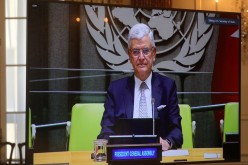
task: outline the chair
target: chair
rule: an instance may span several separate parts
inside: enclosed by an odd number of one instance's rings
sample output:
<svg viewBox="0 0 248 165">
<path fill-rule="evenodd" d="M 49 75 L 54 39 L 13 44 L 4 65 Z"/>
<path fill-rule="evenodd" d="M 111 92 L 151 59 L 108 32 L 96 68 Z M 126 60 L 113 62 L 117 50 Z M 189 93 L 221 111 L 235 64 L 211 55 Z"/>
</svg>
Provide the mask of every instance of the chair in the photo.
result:
<svg viewBox="0 0 248 165">
<path fill-rule="evenodd" d="M 69 150 L 70 151 L 80 151 L 85 150 L 89 151 L 93 150 L 93 142 L 96 138 L 99 133 L 101 128 L 100 125 L 101 120 L 104 109 L 103 103 L 89 103 L 87 104 L 75 104 L 72 109 L 71 125 L 70 129 Z M 192 124 L 196 122 L 194 120 L 192 123 L 191 113 L 191 109 L 189 105 L 185 104 L 180 104 L 179 106 L 180 110 L 180 114 L 182 117 L 182 122 L 181 120 L 184 142 L 181 148 L 193 148 L 193 139 L 194 129 L 192 129 Z M 194 125 L 193 125 L 194 128 L 196 126 Z"/>
<path fill-rule="evenodd" d="M 32 148 L 33 147 L 32 143 L 31 130 L 31 110 L 29 107 L 28 112 L 28 148 Z M 19 152 L 20 160 L 20 165 L 26 164 L 25 163 L 25 159 L 23 157 L 23 148 L 25 152 L 25 147 L 27 146 L 26 142 L 21 142 L 23 143 L 19 143 L 17 144 Z"/>
<path fill-rule="evenodd" d="M 191 111 L 191 109 L 189 105 L 185 104 L 179 104 L 180 112 L 180 114 L 182 118 L 181 123 L 182 127 L 183 139 L 183 143 L 182 148 L 193 148 L 193 136 L 195 129 L 195 121 L 192 122 Z M 193 124 L 193 128 L 192 130 L 192 126 Z"/>
<path fill-rule="evenodd" d="M 23 159 L 23 154 L 22 149 L 24 148 L 25 150 L 26 144 L 25 142 L 21 143 L 18 143 L 19 154 L 20 158 L 20 165 L 26 164 L 25 163 L 25 159 Z"/>
<path fill-rule="evenodd" d="M 102 117 L 104 109 L 104 104 L 102 103 L 89 103 L 87 104 L 75 104 L 72 108 L 71 125 L 70 130 L 69 147 L 69 151 L 80 151 L 84 150 L 89 151 L 93 151 L 93 142 L 97 137 L 97 136 L 100 132 L 101 128 L 100 124 Z"/>
<path fill-rule="evenodd" d="M 226 140 L 226 136 L 225 138 L 226 133 L 239 133 L 239 103 L 235 102 L 230 102 L 225 105 L 224 112 L 223 130 L 223 142 L 227 141 Z"/>
<path fill-rule="evenodd" d="M 8 156 L 7 161 L 3 160 L 0 159 L 0 163 L 1 165 L 8 164 L 12 164 L 12 158 L 15 145 L 15 143 L 7 142 L 0 142 L 0 148 L 10 146 L 11 148 L 9 158 Z"/>
</svg>

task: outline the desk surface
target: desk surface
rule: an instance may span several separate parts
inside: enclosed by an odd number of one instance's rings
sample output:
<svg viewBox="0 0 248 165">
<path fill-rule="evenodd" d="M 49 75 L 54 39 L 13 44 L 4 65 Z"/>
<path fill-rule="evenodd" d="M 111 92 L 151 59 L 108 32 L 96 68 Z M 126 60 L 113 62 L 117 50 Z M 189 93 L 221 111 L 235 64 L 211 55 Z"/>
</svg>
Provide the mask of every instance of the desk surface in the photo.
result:
<svg viewBox="0 0 248 165">
<path fill-rule="evenodd" d="M 34 153 L 34 164 L 52 164 L 67 163 L 71 165 L 84 164 L 101 165 L 105 165 L 108 163 L 104 162 L 95 162 L 90 158 L 91 156 L 91 152 L 89 151 L 65 151 L 61 152 L 56 152 L 38 153 Z M 174 162 L 174 160 L 178 160 L 185 159 L 189 162 L 200 161 L 215 161 L 224 160 L 223 157 L 223 149 L 221 148 L 195 148 L 191 149 L 188 149 L 189 153 L 189 156 L 169 156 L 163 157 L 161 163 Z M 209 153 L 220 154 L 221 158 L 217 158 L 205 159 L 204 157 L 204 153 Z"/>
</svg>

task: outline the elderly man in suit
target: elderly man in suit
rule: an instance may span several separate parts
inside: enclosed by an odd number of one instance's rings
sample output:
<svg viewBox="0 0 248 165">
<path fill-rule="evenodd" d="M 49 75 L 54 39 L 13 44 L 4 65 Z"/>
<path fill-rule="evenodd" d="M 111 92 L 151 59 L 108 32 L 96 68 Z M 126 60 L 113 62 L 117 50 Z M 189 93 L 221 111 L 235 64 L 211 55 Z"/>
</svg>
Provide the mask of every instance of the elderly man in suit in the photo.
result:
<svg viewBox="0 0 248 165">
<path fill-rule="evenodd" d="M 164 151 L 173 148 L 179 148 L 182 146 L 183 140 L 181 124 L 181 117 L 179 113 L 179 109 L 177 95 L 177 91 L 175 81 L 152 71 L 153 64 L 156 58 L 156 50 L 153 33 L 147 25 L 140 23 L 135 25 L 130 29 L 128 39 L 128 52 L 129 58 L 134 70 L 134 75 L 111 82 L 107 91 L 107 96 L 105 104 L 105 109 L 101 123 L 102 128 L 100 133 L 97 138 L 100 139 L 109 139 L 109 135 L 115 135 L 114 127 L 119 118 L 152 118 L 152 99 L 155 100 L 154 106 L 157 110 L 154 111 L 155 118 L 160 117 L 160 142 Z"/>
</svg>

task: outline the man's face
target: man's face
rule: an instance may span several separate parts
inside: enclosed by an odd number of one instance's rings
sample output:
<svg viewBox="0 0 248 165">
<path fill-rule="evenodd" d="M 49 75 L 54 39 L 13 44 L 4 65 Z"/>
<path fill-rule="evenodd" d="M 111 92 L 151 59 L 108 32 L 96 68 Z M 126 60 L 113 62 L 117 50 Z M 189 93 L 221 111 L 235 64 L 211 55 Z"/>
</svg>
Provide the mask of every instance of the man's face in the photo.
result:
<svg viewBox="0 0 248 165">
<path fill-rule="evenodd" d="M 139 79 L 144 80 L 149 76 L 152 70 L 153 62 L 155 61 L 156 55 L 156 48 L 153 48 L 151 44 L 150 39 L 148 36 L 144 36 L 143 38 L 139 39 L 132 39 L 130 42 L 130 48 L 128 51 L 130 61 L 134 69 L 135 73 L 135 74 Z"/>
</svg>

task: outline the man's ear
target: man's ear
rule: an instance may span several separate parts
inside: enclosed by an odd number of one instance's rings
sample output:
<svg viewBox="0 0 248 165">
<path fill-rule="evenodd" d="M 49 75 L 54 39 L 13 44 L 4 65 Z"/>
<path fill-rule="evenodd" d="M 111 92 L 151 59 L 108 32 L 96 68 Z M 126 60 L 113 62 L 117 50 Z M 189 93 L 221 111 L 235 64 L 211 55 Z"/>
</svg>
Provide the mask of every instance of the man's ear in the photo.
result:
<svg viewBox="0 0 248 165">
<path fill-rule="evenodd" d="M 154 63 L 156 59 L 156 47 L 154 47 L 153 50 L 154 55 L 153 60 Z"/>
</svg>

